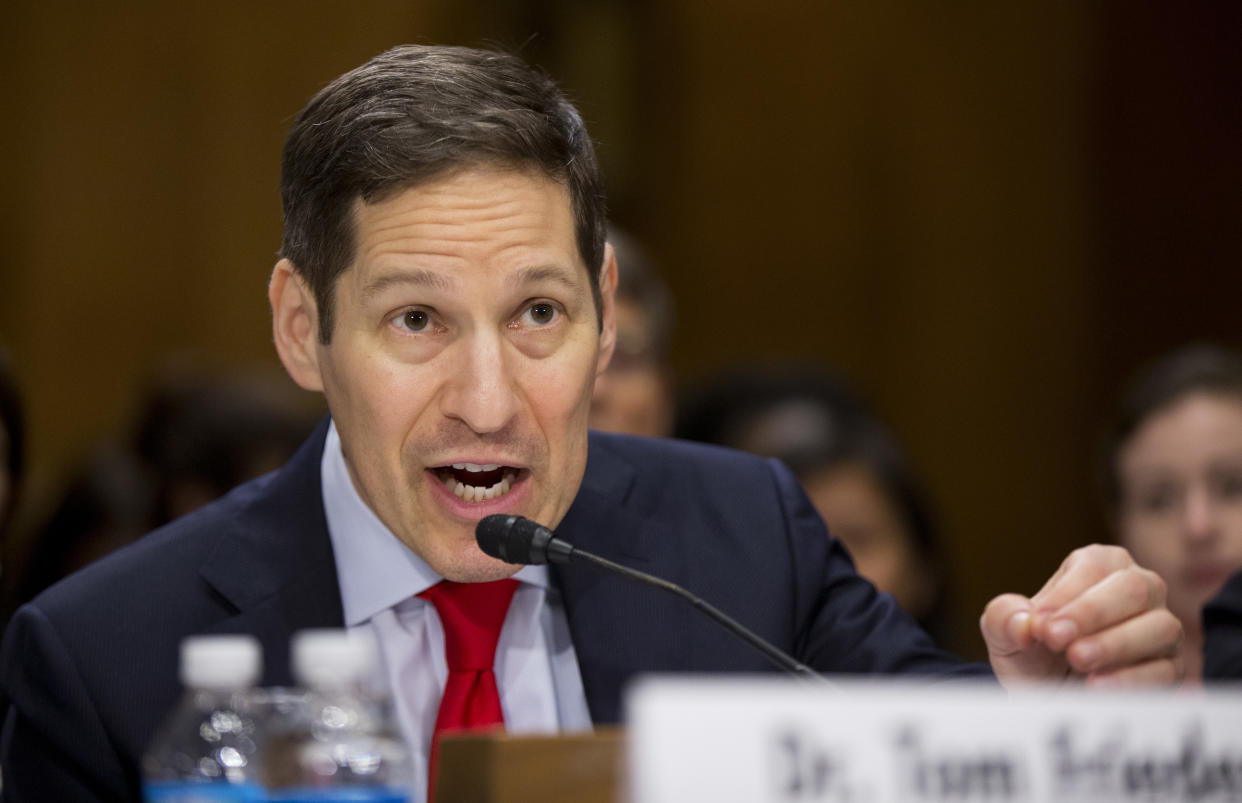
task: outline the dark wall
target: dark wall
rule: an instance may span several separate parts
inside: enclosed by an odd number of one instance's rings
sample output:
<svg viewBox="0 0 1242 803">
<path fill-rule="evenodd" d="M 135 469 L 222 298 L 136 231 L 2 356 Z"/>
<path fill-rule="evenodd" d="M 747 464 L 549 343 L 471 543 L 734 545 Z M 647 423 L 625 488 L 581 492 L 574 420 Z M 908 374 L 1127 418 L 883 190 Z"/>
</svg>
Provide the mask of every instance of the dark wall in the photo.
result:
<svg viewBox="0 0 1242 803">
<path fill-rule="evenodd" d="M 576 96 L 602 148 L 616 217 L 641 237 L 664 267 L 681 306 L 674 362 L 686 381 L 738 358 L 814 361 L 840 369 L 860 386 L 904 438 L 943 515 L 959 580 L 962 628 L 971 629 L 985 599 L 1002 590 L 1033 591 L 1070 547 L 1104 537 L 1091 484 L 1094 439 L 1121 377 L 1147 356 L 1192 336 L 1238 338 L 1239 199 L 1238 12 L 1188 4 L 964 3 L 947 8 L 914 2 L 851 4 L 704 2 L 288 2 L 204 4 L 137 2 L 80 7 L 19 0 L 8 5 L 0 52 L 7 112 L 0 134 L 8 178 L 1 221 L 0 337 L 12 352 L 31 407 L 32 456 L 44 484 L 91 440 L 123 424 L 142 381 L 171 351 L 187 351 L 219 363 L 274 366 L 264 288 L 279 240 L 278 155 L 287 121 L 331 77 L 398 41 L 500 42 L 547 66 Z"/>
</svg>

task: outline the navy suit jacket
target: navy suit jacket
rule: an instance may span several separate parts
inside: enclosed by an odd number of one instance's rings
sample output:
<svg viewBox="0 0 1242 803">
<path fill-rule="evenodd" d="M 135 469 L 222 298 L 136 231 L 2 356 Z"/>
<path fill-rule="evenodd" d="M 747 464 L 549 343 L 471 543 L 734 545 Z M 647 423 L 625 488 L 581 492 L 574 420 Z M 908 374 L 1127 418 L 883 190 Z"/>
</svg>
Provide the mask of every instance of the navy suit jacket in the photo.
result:
<svg viewBox="0 0 1242 803">
<path fill-rule="evenodd" d="M 222 499 L 141 539 L 56 585 L 18 611 L 5 633 L 0 679 L 9 704 L 0 741 L 4 800 L 106 801 L 139 799 L 139 761 L 156 727 L 180 694 L 177 678 L 179 641 L 192 633 L 251 633 L 265 649 L 264 685 L 290 685 L 288 639 L 301 628 L 343 626 L 343 616 L 334 560 L 322 503 L 319 472 L 326 422 L 283 469 L 238 488 Z M 934 674 L 979 672 L 942 651 L 891 601 L 857 576 L 842 548 L 830 537 L 789 471 L 781 464 L 702 445 L 591 433 L 585 481 L 557 534 L 582 548 L 682 584 L 815 669 L 836 673 L 904 672 Z M 619 721 L 625 684 L 639 672 L 773 671 L 766 659 L 673 596 L 603 573 L 589 565 L 553 567 L 552 578 L 561 592 L 592 718 L 599 724 Z"/>
<path fill-rule="evenodd" d="M 1202 614 L 1204 633 L 1204 680 L 1242 680 L 1242 571 L 1234 574 L 1218 594 L 1205 607 Z"/>
</svg>

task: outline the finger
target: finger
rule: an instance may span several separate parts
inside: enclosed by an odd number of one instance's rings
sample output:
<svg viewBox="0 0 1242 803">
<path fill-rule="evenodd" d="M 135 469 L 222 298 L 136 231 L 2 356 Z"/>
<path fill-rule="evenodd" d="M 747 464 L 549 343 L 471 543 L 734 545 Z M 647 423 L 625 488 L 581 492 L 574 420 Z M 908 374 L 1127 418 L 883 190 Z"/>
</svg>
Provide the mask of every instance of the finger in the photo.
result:
<svg viewBox="0 0 1242 803">
<path fill-rule="evenodd" d="M 1102 688 L 1162 685 L 1176 685 L 1182 681 L 1185 671 L 1184 663 L 1180 656 L 1170 658 L 1160 658 L 1137 665 L 1109 672 L 1095 673 L 1088 676 L 1086 680 L 1087 685 L 1094 688 Z"/>
<path fill-rule="evenodd" d="M 1033 636 L 1045 641 L 1048 637 L 1047 626 L 1058 610 L 1112 573 L 1135 565 L 1128 552 L 1121 547 L 1102 545 L 1092 545 L 1075 550 L 1067 557 L 1058 571 L 1032 599 L 1034 607 L 1031 624 Z M 1052 643 L 1059 641 L 1059 649 L 1070 642 L 1075 634 L 1062 631 Z"/>
<path fill-rule="evenodd" d="M 1112 572 L 1074 598 L 1058 610 L 1044 614 L 1044 619 L 1036 624 L 1033 635 L 1054 650 L 1061 650 L 1083 637 L 1104 631 L 1141 614 L 1165 606 L 1166 584 L 1157 574 L 1133 564 L 1127 568 Z"/>
<path fill-rule="evenodd" d="M 1030 616 L 1032 607 L 1029 599 L 1021 595 L 1011 593 L 998 596 L 987 605 L 980 620 L 980 629 L 991 656 L 1005 656 L 1021 651 L 1033 643 L 1029 628 Z"/>
<path fill-rule="evenodd" d="M 1046 610 L 1058 609 L 1112 572 L 1134 565 L 1134 561 L 1125 549 L 1118 546 L 1096 544 L 1074 550 L 1062 563 L 1057 571 L 1031 599 L 1037 609 Z"/>
<path fill-rule="evenodd" d="M 1166 609 L 1160 608 L 1135 616 L 1122 623 L 1073 642 L 1065 653 L 1072 670 L 1079 673 L 1104 673 L 1123 670 L 1127 667 L 1142 665 L 1155 659 L 1179 657 L 1185 634 L 1180 621 Z"/>
</svg>

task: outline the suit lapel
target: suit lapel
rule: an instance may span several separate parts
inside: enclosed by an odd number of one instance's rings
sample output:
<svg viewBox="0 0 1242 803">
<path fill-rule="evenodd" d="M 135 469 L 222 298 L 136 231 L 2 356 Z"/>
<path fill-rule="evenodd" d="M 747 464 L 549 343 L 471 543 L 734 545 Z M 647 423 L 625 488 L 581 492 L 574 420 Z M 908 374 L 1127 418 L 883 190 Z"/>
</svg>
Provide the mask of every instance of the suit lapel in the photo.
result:
<svg viewBox="0 0 1242 803">
<path fill-rule="evenodd" d="M 695 611 L 669 594 L 613 575 L 579 560 L 568 566 L 551 566 L 552 580 L 561 593 L 592 719 L 598 724 L 620 721 L 624 685 L 639 671 L 674 671 L 687 665 L 692 645 L 681 635 Z M 557 534 L 577 547 L 638 570 L 653 573 L 672 582 L 684 582 L 676 568 L 685 565 L 680 554 L 684 544 L 665 524 L 642 515 L 644 487 L 640 470 L 622 457 L 601 437 L 592 432 L 588 466 L 581 489 Z"/>
<path fill-rule="evenodd" d="M 263 643 L 265 661 L 264 680 L 265 685 L 288 685 L 292 680 L 289 668 L 289 639 L 296 630 L 314 627 L 342 627 L 344 622 L 336 566 L 323 508 L 320 466 L 327 426 L 326 418 L 291 460 L 254 490 L 251 499 L 240 505 L 230 526 L 226 528 L 199 573 L 212 589 L 237 610 L 237 616 L 219 623 L 219 632 L 251 632 Z"/>
</svg>

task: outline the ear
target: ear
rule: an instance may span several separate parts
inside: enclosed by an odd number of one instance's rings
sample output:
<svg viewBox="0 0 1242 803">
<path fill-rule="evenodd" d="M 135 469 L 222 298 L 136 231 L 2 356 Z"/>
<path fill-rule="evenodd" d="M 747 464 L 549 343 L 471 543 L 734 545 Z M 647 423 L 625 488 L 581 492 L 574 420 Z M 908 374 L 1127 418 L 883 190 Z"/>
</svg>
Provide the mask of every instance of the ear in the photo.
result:
<svg viewBox="0 0 1242 803">
<path fill-rule="evenodd" d="M 618 280 L 618 268 L 612 244 L 606 243 L 603 263 L 599 278 L 601 302 L 601 323 L 600 346 L 597 362 L 596 376 L 598 376 L 605 371 L 611 359 L 616 343 L 616 318 L 615 299 Z"/>
<path fill-rule="evenodd" d="M 313 294 L 289 259 L 281 259 L 275 266 L 269 283 L 268 294 L 272 313 L 274 342 L 280 359 L 292 379 L 304 389 L 315 391 L 324 390 L 318 359 L 318 327 L 317 308 Z"/>
</svg>

